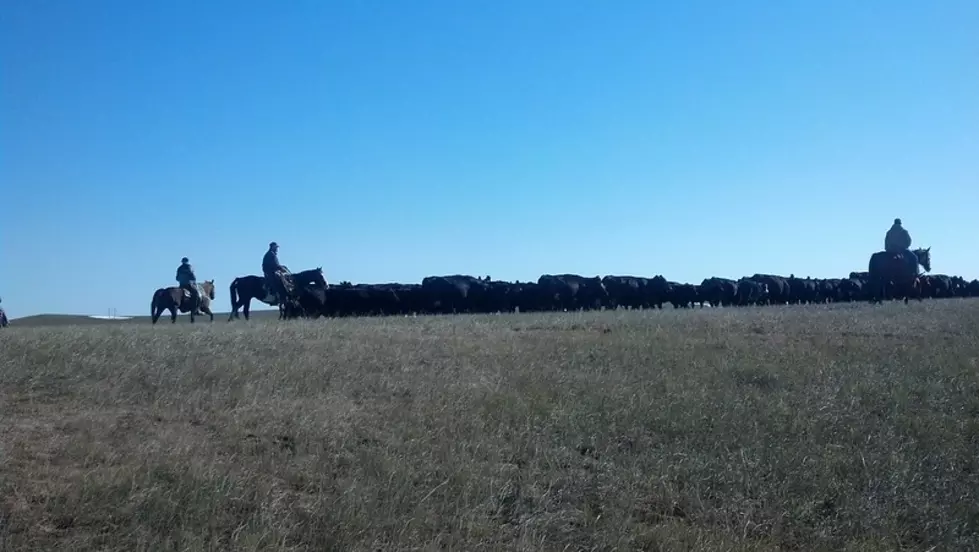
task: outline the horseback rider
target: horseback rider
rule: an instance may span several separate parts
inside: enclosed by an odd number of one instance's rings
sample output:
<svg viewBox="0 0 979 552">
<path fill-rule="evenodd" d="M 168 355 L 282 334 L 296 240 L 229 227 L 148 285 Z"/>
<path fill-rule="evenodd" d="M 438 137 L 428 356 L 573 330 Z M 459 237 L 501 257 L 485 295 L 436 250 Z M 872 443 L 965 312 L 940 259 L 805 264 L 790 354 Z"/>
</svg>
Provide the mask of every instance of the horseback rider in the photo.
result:
<svg viewBox="0 0 979 552">
<path fill-rule="evenodd" d="M 916 254 L 910 250 L 912 242 L 910 235 L 903 226 L 900 218 L 895 218 L 893 224 L 886 234 L 884 243 L 885 251 L 889 253 L 901 254 L 917 275 L 918 270 L 918 260 Z"/>
<path fill-rule="evenodd" d="M 199 308 L 200 304 L 200 295 L 196 280 L 196 276 L 191 265 L 187 257 L 182 257 L 180 266 L 177 269 L 175 278 L 179 285 L 179 288 L 189 291 L 194 309 L 194 315 L 200 314 Z"/>
<path fill-rule="evenodd" d="M 262 268 L 269 290 L 280 304 L 289 297 L 283 278 L 283 273 L 288 273 L 288 269 L 279 262 L 277 254 L 279 247 L 277 243 L 273 241 L 269 244 L 269 248 L 263 257 Z"/>
</svg>

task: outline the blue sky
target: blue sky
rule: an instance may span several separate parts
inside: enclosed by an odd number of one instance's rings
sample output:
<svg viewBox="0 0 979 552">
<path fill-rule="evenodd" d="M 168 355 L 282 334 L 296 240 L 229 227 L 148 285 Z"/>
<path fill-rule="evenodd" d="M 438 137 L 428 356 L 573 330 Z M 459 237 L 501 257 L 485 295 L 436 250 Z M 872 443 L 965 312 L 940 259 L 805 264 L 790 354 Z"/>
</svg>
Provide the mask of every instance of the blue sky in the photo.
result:
<svg viewBox="0 0 979 552">
<path fill-rule="evenodd" d="M 217 279 L 219 309 L 228 308 L 227 286 L 236 275 L 257 274 L 269 240 L 279 241 L 281 260 L 295 270 L 323 265 L 330 282 L 417 282 L 427 275 L 463 273 L 533 281 L 542 273 L 663 275 L 678 281 L 764 272 L 831 277 L 863 269 L 895 216 L 903 218 L 917 245 L 933 245 L 934 271 L 979 277 L 975 245 L 979 199 L 979 1 L 697 1 L 417 0 L 141 2 L 61 0 L 5 2 L 0 24 L 0 295 L 11 317 L 44 312 L 146 314 L 153 290 L 171 284 L 181 256 L 190 256 L 200 279 Z"/>
</svg>

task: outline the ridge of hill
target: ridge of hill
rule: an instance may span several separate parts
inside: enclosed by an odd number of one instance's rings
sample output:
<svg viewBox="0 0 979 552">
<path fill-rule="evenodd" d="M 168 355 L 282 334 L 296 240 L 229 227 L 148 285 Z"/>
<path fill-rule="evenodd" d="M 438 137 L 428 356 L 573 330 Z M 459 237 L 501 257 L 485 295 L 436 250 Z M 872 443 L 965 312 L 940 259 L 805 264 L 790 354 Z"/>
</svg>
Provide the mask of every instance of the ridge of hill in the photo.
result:
<svg viewBox="0 0 979 552">
<path fill-rule="evenodd" d="M 77 314 L 66 314 L 44 313 L 9 319 L 11 327 L 44 327 L 67 326 L 116 325 L 150 323 L 151 319 L 149 315 L 115 318 L 96 318 L 89 315 Z M 253 309 L 250 313 L 252 319 L 264 320 L 271 318 L 278 318 L 278 309 Z M 229 312 L 214 312 L 214 322 L 227 320 Z M 169 312 L 164 312 L 157 324 L 169 324 Z M 177 323 L 189 323 L 187 314 L 179 314 Z M 203 322 L 208 322 L 206 315 Z"/>
</svg>

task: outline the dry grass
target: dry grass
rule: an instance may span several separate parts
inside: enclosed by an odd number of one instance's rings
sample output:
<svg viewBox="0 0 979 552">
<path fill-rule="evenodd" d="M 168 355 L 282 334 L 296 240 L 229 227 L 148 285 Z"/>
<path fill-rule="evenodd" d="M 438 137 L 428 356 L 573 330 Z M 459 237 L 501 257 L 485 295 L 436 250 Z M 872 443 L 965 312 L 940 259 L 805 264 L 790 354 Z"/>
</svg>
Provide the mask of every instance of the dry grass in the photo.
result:
<svg viewBox="0 0 979 552">
<path fill-rule="evenodd" d="M 0 332 L 0 456 L 0 549 L 197 550 L 402 550 L 406 549 L 611 550 L 826 550 L 970 550 L 979 530 L 979 301 L 963 300 L 920 304 L 610 313 L 333 320 L 289 323 L 140 325 L 21 329 Z"/>
</svg>

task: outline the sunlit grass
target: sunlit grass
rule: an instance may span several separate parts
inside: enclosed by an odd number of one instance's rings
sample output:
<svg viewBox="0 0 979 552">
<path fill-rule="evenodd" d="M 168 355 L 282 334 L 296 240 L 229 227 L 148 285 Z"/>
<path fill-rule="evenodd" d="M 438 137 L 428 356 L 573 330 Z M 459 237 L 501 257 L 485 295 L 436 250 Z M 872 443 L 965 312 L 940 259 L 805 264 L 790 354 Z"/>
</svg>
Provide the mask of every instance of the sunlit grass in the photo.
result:
<svg viewBox="0 0 979 552">
<path fill-rule="evenodd" d="M 959 300 L 868 308 L 862 305 L 616 313 L 353 319 L 323 321 L 132 325 L 5 330 L 0 335 L 0 455 L 0 548 L 147 550 L 384 550 L 417 548 L 550 550 L 613 549 L 772 550 L 790 548 L 835 550 L 966 549 L 975 542 L 979 513 L 979 374 L 979 301 Z"/>
</svg>

